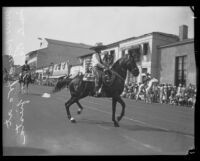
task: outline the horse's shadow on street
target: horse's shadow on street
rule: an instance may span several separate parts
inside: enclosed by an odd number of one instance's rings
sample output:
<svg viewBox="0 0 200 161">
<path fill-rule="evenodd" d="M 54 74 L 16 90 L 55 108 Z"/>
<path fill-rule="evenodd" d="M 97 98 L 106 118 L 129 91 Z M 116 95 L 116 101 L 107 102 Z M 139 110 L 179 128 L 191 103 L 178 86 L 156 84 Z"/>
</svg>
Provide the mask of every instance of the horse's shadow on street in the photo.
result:
<svg viewBox="0 0 200 161">
<path fill-rule="evenodd" d="M 186 135 L 194 137 L 194 135 L 190 133 L 187 133 L 174 130 L 169 130 L 165 129 L 167 130 L 157 127 L 153 127 L 141 125 L 134 124 L 132 125 L 128 125 L 124 123 L 120 123 L 120 127 L 118 127 L 125 130 L 134 131 L 144 131 L 148 132 L 149 130 L 149 132 L 153 131 L 158 132 L 173 133 L 181 135 Z M 89 124 L 94 125 L 100 125 L 104 127 L 111 128 L 117 128 L 115 127 L 114 126 L 114 125 L 112 121 L 109 122 L 107 121 L 93 120 L 85 119 L 86 118 L 82 119 L 77 123 Z"/>
</svg>

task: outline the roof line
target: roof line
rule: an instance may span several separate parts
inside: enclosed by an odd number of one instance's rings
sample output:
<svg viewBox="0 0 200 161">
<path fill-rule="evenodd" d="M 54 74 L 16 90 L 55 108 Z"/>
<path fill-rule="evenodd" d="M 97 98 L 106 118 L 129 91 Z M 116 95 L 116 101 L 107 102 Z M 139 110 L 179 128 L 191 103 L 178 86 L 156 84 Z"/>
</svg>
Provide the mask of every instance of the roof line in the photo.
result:
<svg viewBox="0 0 200 161">
<path fill-rule="evenodd" d="M 94 46 L 90 46 L 82 43 L 68 42 L 66 41 L 56 40 L 47 38 L 43 38 L 45 39 L 49 42 L 50 39 L 50 43 L 63 46 L 67 46 L 79 48 L 89 49 Z M 88 46 L 89 47 L 77 46 L 75 45 L 82 45 Z M 74 44 L 74 45 L 64 44 L 61 43 L 69 43 Z M 56 41 L 59 43 L 53 42 L 51 41 Z"/>
<path fill-rule="evenodd" d="M 180 41 L 173 43 L 168 44 L 166 45 L 160 46 L 157 48 L 163 48 L 173 46 L 185 44 L 194 42 L 194 39 L 185 39 L 187 40 Z"/>
<path fill-rule="evenodd" d="M 142 37 L 149 36 L 155 34 L 159 34 L 170 37 L 178 38 L 178 36 L 176 35 L 166 33 L 158 32 L 153 32 L 145 34 L 135 37 L 132 37 L 125 39 L 112 43 L 111 43 L 107 45 L 105 45 L 106 47 L 116 45 L 114 44 L 119 45 L 119 43 L 128 41 L 132 39 L 134 40 L 138 39 Z"/>
</svg>

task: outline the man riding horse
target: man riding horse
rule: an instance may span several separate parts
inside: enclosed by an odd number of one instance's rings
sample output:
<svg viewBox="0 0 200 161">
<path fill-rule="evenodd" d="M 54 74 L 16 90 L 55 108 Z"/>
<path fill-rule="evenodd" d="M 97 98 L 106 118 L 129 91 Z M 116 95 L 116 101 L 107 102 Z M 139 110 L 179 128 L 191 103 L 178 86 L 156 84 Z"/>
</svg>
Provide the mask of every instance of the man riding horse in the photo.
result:
<svg viewBox="0 0 200 161">
<path fill-rule="evenodd" d="M 110 70 L 108 65 L 106 64 L 107 63 L 102 61 L 99 53 L 97 52 L 98 53 L 94 53 L 92 57 L 92 65 L 94 73 L 95 79 L 95 95 L 93 96 L 98 97 L 102 94 L 102 81 L 103 73 L 108 72 Z M 105 58 L 108 54 L 108 52 L 106 51 L 104 52 L 103 53 L 103 54 Z"/>
<path fill-rule="evenodd" d="M 119 127 L 119 121 L 124 117 L 125 113 L 125 108 L 126 106 L 124 101 L 122 100 L 121 95 L 123 91 L 127 75 L 127 71 L 131 72 L 135 78 L 139 75 L 139 68 L 138 68 L 133 55 L 129 53 L 120 58 L 113 64 L 112 65 L 111 71 L 112 83 L 109 82 L 109 84 L 105 83 L 105 76 L 103 79 L 103 84 L 102 89 L 103 93 L 103 97 L 111 98 L 112 100 L 112 120 L 114 124 L 115 127 Z M 57 88 L 56 92 L 57 92 L 69 85 L 69 89 L 71 97 L 68 100 L 65 104 L 65 108 L 67 113 L 67 117 L 72 123 L 76 123 L 76 121 L 72 116 L 70 110 L 71 104 L 72 106 L 75 102 L 77 104 L 79 109 L 78 108 L 77 114 L 81 114 L 83 109 L 83 108 L 79 101 L 80 100 L 88 96 L 89 96 L 93 95 L 95 90 L 97 91 L 97 85 L 95 85 L 95 82 L 91 81 L 83 81 L 84 75 L 81 75 L 76 77 L 70 81 L 64 81 L 58 82 L 52 92 L 52 95 Z M 99 74 L 98 71 L 98 65 L 102 67 L 101 72 L 104 69 L 106 69 L 104 65 L 100 62 L 100 56 L 96 54 L 95 58 L 93 56 L 93 65 L 95 64 L 97 74 Z M 121 106 L 121 112 L 119 116 L 115 117 L 116 115 L 116 106 L 118 102 Z M 95 61 L 97 63 L 94 63 L 94 58 L 95 59 L 99 59 Z M 105 75 L 103 72 L 103 75 Z"/>
<path fill-rule="evenodd" d="M 25 63 L 22 67 L 22 71 L 21 80 L 24 80 L 25 77 L 31 73 L 29 73 L 30 71 L 30 66 L 26 63 L 29 61 L 25 60 Z"/>
</svg>

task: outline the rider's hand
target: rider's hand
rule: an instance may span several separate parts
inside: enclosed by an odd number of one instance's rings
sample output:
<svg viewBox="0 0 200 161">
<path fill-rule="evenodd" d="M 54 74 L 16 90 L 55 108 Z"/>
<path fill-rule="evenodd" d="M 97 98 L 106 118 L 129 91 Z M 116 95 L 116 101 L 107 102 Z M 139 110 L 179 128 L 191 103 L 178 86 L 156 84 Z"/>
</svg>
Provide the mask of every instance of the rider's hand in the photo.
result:
<svg viewBox="0 0 200 161">
<path fill-rule="evenodd" d="M 110 69 L 106 67 L 104 68 L 104 72 Z"/>
</svg>

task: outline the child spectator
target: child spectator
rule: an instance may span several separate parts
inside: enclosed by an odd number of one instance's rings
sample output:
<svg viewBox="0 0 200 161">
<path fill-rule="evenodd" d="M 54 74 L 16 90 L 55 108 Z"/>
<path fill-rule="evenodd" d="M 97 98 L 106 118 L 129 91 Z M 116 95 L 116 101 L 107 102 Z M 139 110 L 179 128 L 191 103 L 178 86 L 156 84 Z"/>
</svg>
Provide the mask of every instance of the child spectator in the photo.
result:
<svg viewBox="0 0 200 161">
<path fill-rule="evenodd" d="M 169 104 L 175 105 L 175 99 L 176 91 L 175 93 L 176 88 L 174 87 L 175 88 L 172 87 L 170 94 L 169 100 Z"/>
<path fill-rule="evenodd" d="M 164 85 L 162 84 L 161 83 L 159 87 L 159 91 L 160 101 L 159 101 L 162 105 L 163 101 L 162 102 L 163 99 L 163 89 Z"/>
<path fill-rule="evenodd" d="M 167 87 L 168 86 L 164 85 L 163 92 L 163 98 L 162 99 L 163 103 L 167 103 Z"/>
</svg>

